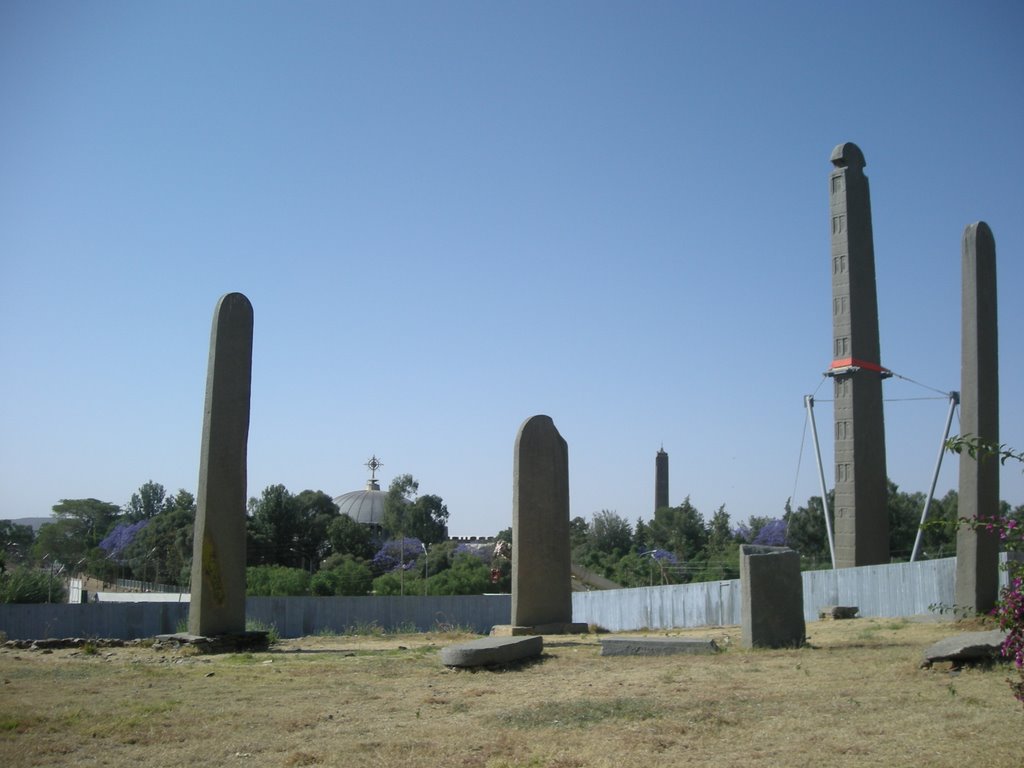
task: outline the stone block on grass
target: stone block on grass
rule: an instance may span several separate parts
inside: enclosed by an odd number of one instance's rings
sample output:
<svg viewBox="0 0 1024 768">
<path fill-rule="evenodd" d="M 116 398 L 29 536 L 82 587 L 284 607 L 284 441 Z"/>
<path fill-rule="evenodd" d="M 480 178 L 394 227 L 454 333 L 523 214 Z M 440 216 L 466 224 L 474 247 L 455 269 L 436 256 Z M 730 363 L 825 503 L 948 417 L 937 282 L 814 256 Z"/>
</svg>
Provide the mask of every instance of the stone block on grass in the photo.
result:
<svg viewBox="0 0 1024 768">
<path fill-rule="evenodd" d="M 529 636 L 525 637 L 487 637 L 447 647 L 441 650 L 441 663 L 449 667 L 473 667 L 501 665 L 539 656 L 543 650 L 543 638 L 539 636 Z"/>
</svg>

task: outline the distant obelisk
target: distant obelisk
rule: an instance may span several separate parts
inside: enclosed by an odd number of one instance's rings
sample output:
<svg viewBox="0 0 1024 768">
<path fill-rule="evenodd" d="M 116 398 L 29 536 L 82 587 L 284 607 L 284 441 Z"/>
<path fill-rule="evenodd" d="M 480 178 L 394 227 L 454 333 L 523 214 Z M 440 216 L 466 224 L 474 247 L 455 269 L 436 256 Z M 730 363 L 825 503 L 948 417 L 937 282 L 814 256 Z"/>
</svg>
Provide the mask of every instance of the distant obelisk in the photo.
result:
<svg viewBox="0 0 1024 768">
<path fill-rule="evenodd" d="M 830 176 L 831 240 L 833 303 L 833 360 L 829 374 L 834 377 L 835 419 L 835 548 L 837 568 L 889 563 L 889 537 L 886 464 L 882 391 L 882 379 L 891 374 L 881 366 L 869 183 L 863 171 L 866 164 L 862 151 L 853 143 L 838 144 L 830 158 L 835 169 Z"/>
<path fill-rule="evenodd" d="M 656 455 L 655 503 L 655 511 L 662 508 L 669 506 L 669 461 L 668 454 L 664 451 L 662 446 Z"/>
<path fill-rule="evenodd" d="M 985 222 L 977 222 L 966 227 L 962 240 L 962 363 L 960 431 L 964 435 L 971 435 L 999 445 L 999 404 L 996 259 L 993 233 Z M 957 557 L 955 587 L 955 606 L 984 614 L 993 607 L 998 596 L 998 540 L 996 534 L 961 525 L 957 535 Z M 965 452 L 959 456 L 959 474 L 958 515 L 963 518 L 991 517 L 999 514 L 999 460 L 994 456 L 973 458 Z"/>
</svg>

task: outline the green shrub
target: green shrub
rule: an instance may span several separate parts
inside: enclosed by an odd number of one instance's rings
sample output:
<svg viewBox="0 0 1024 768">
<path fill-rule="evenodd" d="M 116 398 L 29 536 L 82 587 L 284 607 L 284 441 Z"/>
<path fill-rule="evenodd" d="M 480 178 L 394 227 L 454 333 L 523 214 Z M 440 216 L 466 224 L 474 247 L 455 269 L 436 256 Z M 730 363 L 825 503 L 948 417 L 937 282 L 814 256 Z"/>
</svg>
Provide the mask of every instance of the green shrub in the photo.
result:
<svg viewBox="0 0 1024 768">
<path fill-rule="evenodd" d="M 310 575 L 303 569 L 280 566 L 263 565 L 246 568 L 247 588 L 246 592 L 248 596 L 301 596 L 310 594 Z"/>
<path fill-rule="evenodd" d="M 331 596 L 336 595 L 339 584 L 339 575 L 337 571 L 322 569 L 313 575 L 310 581 L 310 588 L 313 595 L 320 596 Z"/>
<path fill-rule="evenodd" d="M 280 635 L 277 626 L 273 623 L 267 624 L 261 621 L 249 618 L 246 622 L 246 631 L 253 632 L 263 632 L 267 633 L 267 640 L 270 645 L 274 645 L 280 641 Z"/>
<path fill-rule="evenodd" d="M 472 554 L 456 554 L 453 559 L 451 568 L 440 573 L 430 579 L 429 588 L 430 594 L 445 595 L 458 595 L 481 594 L 495 589 L 491 582 L 491 571 L 488 565 Z"/>
<path fill-rule="evenodd" d="M 361 596 L 369 593 L 373 585 L 373 576 L 369 567 L 350 556 L 346 555 L 338 559 L 332 567 L 323 569 L 315 574 L 311 580 L 311 587 L 313 594 L 326 596 L 333 595 Z"/>
<path fill-rule="evenodd" d="M 337 570 L 339 574 L 339 584 L 334 594 L 343 595 L 360 596 L 368 594 L 372 588 L 373 576 L 369 567 L 353 558 L 347 558 Z"/>
<path fill-rule="evenodd" d="M 66 593 L 62 580 L 46 570 L 32 569 L 23 566 L 19 566 L 0 576 L 0 603 L 31 603 L 64 602 Z"/>
</svg>

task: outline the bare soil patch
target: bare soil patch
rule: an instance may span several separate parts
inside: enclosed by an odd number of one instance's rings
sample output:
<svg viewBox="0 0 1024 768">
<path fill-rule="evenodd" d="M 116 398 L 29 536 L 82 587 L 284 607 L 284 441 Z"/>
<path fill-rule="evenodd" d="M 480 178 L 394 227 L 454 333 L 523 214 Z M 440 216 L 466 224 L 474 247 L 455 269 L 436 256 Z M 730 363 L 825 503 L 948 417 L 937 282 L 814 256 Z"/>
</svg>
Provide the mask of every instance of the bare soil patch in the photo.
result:
<svg viewBox="0 0 1024 768">
<path fill-rule="evenodd" d="M 810 647 L 774 651 L 738 649 L 738 627 L 655 633 L 715 638 L 726 650 L 715 656 L 601 657 L 596 636 L 547 637 L 541 660 L 498 670 L 448 670 L 439 663 L 442 646 L 471 639 L 471 635 L 326 636 L 284 641 L 264 653 L 203 656 L 141 648 L 0 651 L 0 765 L 7 766 L 286 766 L 458 766 L 468 768 L 527 768 L 633 767 L 670 764 L 770 766 L 1020 766 L 1024 760 L 1020 733 L 1024 715 L 1006 687 L 1007 666 L 952 672 L 945 666 L 919 670 L 922 651 L 935 640 L 976 626 L 904 620 L 862 619 L 809 624 Z"/>
</svg>

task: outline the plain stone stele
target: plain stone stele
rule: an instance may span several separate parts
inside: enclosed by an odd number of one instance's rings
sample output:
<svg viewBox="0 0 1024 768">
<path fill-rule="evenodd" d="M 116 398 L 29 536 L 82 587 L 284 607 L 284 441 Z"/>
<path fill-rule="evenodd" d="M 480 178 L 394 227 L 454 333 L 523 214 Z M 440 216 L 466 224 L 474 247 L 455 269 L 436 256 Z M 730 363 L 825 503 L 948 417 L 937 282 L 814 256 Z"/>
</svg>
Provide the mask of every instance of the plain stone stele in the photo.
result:
<svg viewBox="0 0 1024 768">
<path fill-rule="evenodd" d="M 960 417 L 960 432 L 999 445 L 998 342 L 996 260 L 994 236 L 985 221 L 966 226 L 962 239 L 962 323 Z M 998 596 L 998 534 L 961 525 L 957 533 L 955 604 L 971 611 L 986 612 L 993 608 Z M 996 516 L 999 512 L 999 463 L 994 458 L 978 461 L 964 452 L 959 457 L 958 515 L 968 519 Z"/>
<path fill-rule="evenodd" d="M 198 637 L 245 633 L 246 566 L 246 506 L 247 440 L 249 427 L 253 328 L 253 309 L 248 299 L 242 293 L 228 293 L 217 304 L 212 325 L 205 401 L 195 525 L 188 632 Z"/>
<path fill-rule="evenodd" d="M 522 627 L 553 627 L 572 624 L 571 555 L 569 531 L 568 447 L 549 416 L 538 415 L 528 419 L 521 425 L 515 441 L 513 483 L 512 625 Z"/>
<path fill-rule="evenodd" d="M 762 647 L 775 648 L 801 646 L 806 638 L 806 626 L 803 613 L 803 588 L 799 553 L 789 548 L 752 545 L 741 545 L 740 560 L 742 600 L 741 645 L 745 648 Z"/>
</svg>

